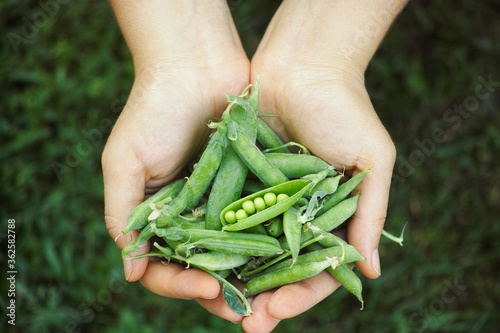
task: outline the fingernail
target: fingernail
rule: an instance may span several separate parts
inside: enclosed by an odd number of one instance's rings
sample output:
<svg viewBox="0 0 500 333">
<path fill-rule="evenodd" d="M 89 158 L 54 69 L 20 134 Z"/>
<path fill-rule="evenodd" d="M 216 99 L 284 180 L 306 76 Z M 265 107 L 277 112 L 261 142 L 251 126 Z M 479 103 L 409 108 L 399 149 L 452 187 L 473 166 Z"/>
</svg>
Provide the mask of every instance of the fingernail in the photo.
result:
<svg viewBox="0 0 500 333">
<path fill-rule="evenodd" d="M 372 253 L 372 268 L 379 276 L 381 275 L 380 260 L 379 254 L 378 252 L 378 248 L 376 248 Z"/>
<path fill-rule="evenodd" d="M 210 300 L 215 299 L 219 296 L 218 293 L 217 295 L 210 297 L 205 297 L 204 299 Z"/>
<path fill-rule="evenodd" d="M 278 319 L 275 318 L 270 315 L 269 316 L 270 318 L 275 321 L 279 322 L 282 320 Z"/>
<path fill-rule="evenodd" d="M 124 269 L 124 274 L 126 281 L 129 281 L 129 279 L 132 273 L 132 264 L 129 260 L 125 260 L 123 261 Z M 129 257 L 131 256 L 128 255 L 124 256 L 124 259 L 131 258 Z"/>
</svg>

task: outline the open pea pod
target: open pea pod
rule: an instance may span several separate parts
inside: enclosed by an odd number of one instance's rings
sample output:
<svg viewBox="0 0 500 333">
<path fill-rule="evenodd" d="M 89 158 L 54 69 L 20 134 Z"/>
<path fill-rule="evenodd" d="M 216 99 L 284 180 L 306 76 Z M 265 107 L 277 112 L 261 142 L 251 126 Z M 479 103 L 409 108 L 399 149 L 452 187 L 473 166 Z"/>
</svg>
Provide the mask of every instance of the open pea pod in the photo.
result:
<svg viewBox="0 0 500 333">
<path fill-rule="evenodd" d="M 221 222 L 224 226 L 222 230 L 233 231 L 243 230 L 267 221 L 283 213 L 287 210 L 294 204 L 314 185 L 313 181 L 306 179 L 297 179 L 280 184 L 255 193 L 238 200 L 229 205 L 222 211 L 220 216 Z M 228 224 L 225 218 L 226 213 L 230 211 L 236 211 L 242 209 L 243 202 L 250 200 L 252 201 L 259 197 L 263 198 L 266 193 L 283 194 L 281 193 L 288 195 L 288 198 L 253 214 L 244 219 L 239 220 L 233 224 Z"/>
</svg>

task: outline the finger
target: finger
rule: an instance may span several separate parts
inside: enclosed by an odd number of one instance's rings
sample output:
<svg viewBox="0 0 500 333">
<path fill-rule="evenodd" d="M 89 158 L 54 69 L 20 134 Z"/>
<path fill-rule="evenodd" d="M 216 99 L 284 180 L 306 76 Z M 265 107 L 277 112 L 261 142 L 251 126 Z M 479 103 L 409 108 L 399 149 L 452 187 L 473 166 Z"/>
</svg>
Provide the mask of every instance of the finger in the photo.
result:
<svg viewBox="0 0 500 333">
<path fill-rule="evenodd" d="M 381 275 L 381 270 L 378 249 L 380 238 L 387 214 L 388 201 L 393 164 L 390 158 L 386 160 L 380 160 L 371 166 L 362 166 L 358 165 L 358 169 L 362 169 L 366 167 L 372 167 L 358 187 L 360 193 L 357 210 L 349 223 L 347 233 L 348 242 L 356 248 L 360 254 L 368 260 L 361 262 L 357 262 L 357 266 L 364 275 L 369 278 L 376 278 Z"/>
<path fill-rule="evenodd" d="M 243 316 L 239 315 L 228 306 L 224 299 L 223 293 L 221 291 L 218 296 L 213 299 L 209 299 L 197 298 L 196 301 L 197 302 L 208 311 L 213 314 L 219 317 L 237 324 L 243 320 Z"/>
<path fill-rule="evenodd" d="M 167 297 L 185 299 L 201 298 L 206 299 L 214 299 L 220 294 L 220 286 L 217 280 L 207 273 L 193 268 L 187 269 L 179 265 L 173 263 L 166 265 L 158 261 L 151 261 L 148 266 L 141 280 L 144 287 L 159 295 Z"/>
<path fill-rule="evenodd" d="M 125 235 L 121 234 L 126 225 L 128 217 L 131 212 L 144 198 L 145 172 L 141 163 L 137 162 L 128 149 L 116 148 L 112 144 L 104 150 L 102 161 L 105 204 L 105 220 L 108 231 L 110 235 L 115 241 L 120 250 L 121 250 L 138 236 L 138 231 L 133 231 Z M 136 281 L 142 276 L 148 263 L 148 258 L 146 258 L 131 260 L 124 260 L 124 272 L 126 280 L 131 281 Z M 149 252 L 149 245 L 147 244 L 138 251 L 134 253 L 134 256 L 140 255 Z"/>
<path fill-rule="evenodd" d="M 274 293 L 269 301 L 268 310 L 269 315 L 277 319 L 284 319 L 296 316 L 306 311 L 314 306 L 331 294 L 340 286 L 340 283 L 325 271 L 311 278 L 298 282 L 283 286 Z"/>
<path fill-rule="evenodd" d="M 242 325 L 243 330 L 247 333 L 267 333 L 272 331 L 280 321 L 280 320 L 272 318 L 268 312 L 268 303 L 272 296 L 274 291 L 269 291 L 256 295 L 251 305 L 252 309 L 254 313 L 249 316 L 243 318 Z"/>
</svg>

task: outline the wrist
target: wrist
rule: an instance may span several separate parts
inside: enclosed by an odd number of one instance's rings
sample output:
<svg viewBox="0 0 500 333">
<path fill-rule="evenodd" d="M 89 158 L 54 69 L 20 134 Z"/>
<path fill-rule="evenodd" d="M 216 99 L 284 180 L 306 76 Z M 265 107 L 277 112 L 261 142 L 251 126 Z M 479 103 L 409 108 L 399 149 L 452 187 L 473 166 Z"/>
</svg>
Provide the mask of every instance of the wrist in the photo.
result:
<svg viewBox="0 0 500 333">
<path fill-rule="evenodd" d="M 145 68 L 213 66 L 216 61 L 221 62 L 239 52 L 244 53 L 228 7 L 225 0 L 208 1 L 202 0 L 181 1 L 173 0 L 152 0 L 145 2 L 140 2 L 133 0 L 111 0 L 112 6 L 134 61 L 136 73 L 141 71 Z"/>
<path fill-rule="evenodd" d="M 330 68 L 340 72 L 355 73 L 363 73 L 386 32 L 392 22 L 406 2 L 406 0 L 374 0 L 370 1 L 360 0 L 340 1 L 330 0 L 318 0 L 313 2 L 297 0 L 285 0 L 280 7 L 270 24 L 256 54 L 257 61 L 265 58 L 280 62 L 289 67 L 295 63 L 305 66 L 320 66 Z"/>
</svg>

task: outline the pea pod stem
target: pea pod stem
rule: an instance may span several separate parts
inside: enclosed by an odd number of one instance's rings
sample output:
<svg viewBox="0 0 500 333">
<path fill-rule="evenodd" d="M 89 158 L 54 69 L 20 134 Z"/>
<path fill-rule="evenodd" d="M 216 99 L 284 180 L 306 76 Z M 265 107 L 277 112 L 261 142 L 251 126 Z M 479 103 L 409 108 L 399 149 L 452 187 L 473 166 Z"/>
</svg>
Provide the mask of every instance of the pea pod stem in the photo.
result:
<svg viewBox="0 0 500 333">
<path fill-rule="evenodd" d="M 151 222 L 145 226 L 140 232 L 138 236 L 133 243 L 130 244 L 125 247 L 122 251 L 122 257 L 124 257 L 139 250 L 143 244 L 145 244 L 149 239 L 155 235 L 154 229 L 155 225 L 155 222 Z"/>
<path fill-rule="evenodd" d="M 177 196 L 186 181 L 185 179 L 181 179 L 172 182 L 166 185 L 156 193 L 137 206 L 130 214 L 128 220 L 127 225 L 123 231 L 123 235 L 133 230 L 141 229 L 145 227 L 148 223 L 148 217 L 153 210 L 149 205 L 152 204 L 164 202 L 168 200 L 173 200 L 170 198 Z"/>
<path fill-rule="evenodd" d="M 403 238 L 405 229 L 408 223 L 409 222 L 406 222 L 399 237 L 397 237 L 391 234 L 384 229 L 382 231 L 382 235 L 391 240 L 397 243 L 401 246 L 403 246 Z"/>
<path fill-rule="evenodd" d="M 166 256 L 166 254 L 159 255 L 165 257 L 168 259 L 174 259 L 187 264 L 195 267 L 209 274 L 215 278 L 221 283 L 232 290 L 236 294 L 243 304 L 245 308 L 247 316 L 253 313 L 250 304 L 244 295 L 233 285 L 221 276 L 215 272 L 211 270 L 205 268 L 193 262 L 189 263 L 189 259 L 184 258 L 184 257 L 173 254 Z M 165 250 L 155 242 L 154 246 L 160 249 L 160 251 Z"/>
<path fill-rule="evenodd" d="M 287 148 L 293 146 L 298 147 L 300 148 L 302 153 L 305 154 L 309 155 L 310 153 L 309 149 L 301 144 L 291 141 L 281 146 L 270 148 L 263 150 L 263 153 L 266 153 L 280 151 L 284 148 Z"/>
<path fill-rule="evenodd" d="M 205 269 L 200 267 L 196 267 L 199 269 L 211 275 L 224 285 L 229 288 L 236 294 L 243 304 L 245 308 L 246 312 L 245 316 L 250 316 L 253 312 L 251 306 L 244 294 L 240 292 L 237 288 L 225 279 L 220 276 L 214 272 Z"/>
<path fill-rule="evenodd" d="M 284 144 L 277 134 L 276 134 L 266 122 L 259 117 L 257 120 L 257 139 L 266 149 L 270 148 L 281 147 L 277 152 L 284 153 L 291 153 L 286 147 L 283 147 Z"/>
</svg>

